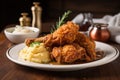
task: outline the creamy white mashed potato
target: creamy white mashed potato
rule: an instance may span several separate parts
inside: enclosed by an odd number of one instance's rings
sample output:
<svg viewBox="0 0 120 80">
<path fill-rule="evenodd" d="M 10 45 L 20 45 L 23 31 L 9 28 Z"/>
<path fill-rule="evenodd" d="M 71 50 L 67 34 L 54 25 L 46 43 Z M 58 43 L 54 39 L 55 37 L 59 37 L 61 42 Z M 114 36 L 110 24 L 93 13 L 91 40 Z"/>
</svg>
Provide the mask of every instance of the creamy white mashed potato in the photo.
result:
<svg viewBox="0 0 120 80">
<path fill-rule="evenodd" d="M 44 43 L 40 43 L 40 45 L 35 45 L 31 47 L 26 46 L 26 47 L 21 50 L 19 54 L 19 58 L 21 58 L 28 61 L 40 63 L 49 63 L 51 61 L 50 56 L 50 55 L 49 51 L 45 48 Z"/>
<path fill-rule="evenodd" d="M 12 33 L 22 34 L 25 33 L 33 33 L 34 31 L 25 27 L 22 27 L 18 25 L 17 24 L 13 32 Z"/>
</svg>

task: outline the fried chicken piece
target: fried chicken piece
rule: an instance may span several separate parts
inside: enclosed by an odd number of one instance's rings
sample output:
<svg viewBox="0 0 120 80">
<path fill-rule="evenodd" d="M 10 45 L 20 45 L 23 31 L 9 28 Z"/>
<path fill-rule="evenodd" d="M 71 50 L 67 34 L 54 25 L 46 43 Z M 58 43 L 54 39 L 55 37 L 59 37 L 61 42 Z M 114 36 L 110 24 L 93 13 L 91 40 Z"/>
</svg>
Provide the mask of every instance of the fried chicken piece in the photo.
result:
<svg viewBox="0 0 120 80">
<path fill-rule="evenodd" d="M 76 40 L 74 42 L 78 43 L 81 47 L 85 48 L 86 51 L 88 56 L 90 56 L 91 60 L 91 61 L 96 59 L 95 45 L 95 42 L 91 39 L 85 35 L 79 32 L 77 35 Z"/>
<path fill-rule="evenodd" d="M 64 24 L 57 29 L 54 33 L 50 34 L 47 35 L 41 38 L 29 39 L 28 38 L 25 42 L 27 46 L 28 44 L 28 47 L 30 43 L 34 41 L 37 41 L 44 42 L 47 47 L 49 47 L 53 45 L 59 45 L 57 46 L 62 45 L 63 45 L 67 43 L 72 43 L 76 38 L 77 32 L 78 34 L 79 26 L 70 21 L 69 21 L 65 24 Z"/>
<path fill-rule="evenodd" d="M 75 61 L 80 60 L 88 60 L 88 62 L 90 58 L 87 56 L 85 49 L 81 47 L 77 44 L 75 43 L 71 43 L 73 44 L 69 44 L 62 46 L 64 47 L 54 47 L 51 54 L 52 56 L 56 61 L 56 62 L 61 63 L 75 63 Z"/>
<path fill-rule="evenodd" d="M 28 46 L 30 46 L 30 43 L 35 42 L 43 42 L 44 38 L 45 37 L 41 37 L 37 38 L 29 38 L 25 39 L 25 42 L 24 43 Z"/>
<path fill-rule="evenodd" d="M 58 43 L 61 45 L 65 43 L 72 43 L 76 38 L 77 33 L 79 29 L 79 26 L 75 24 L 72 22 L 69 21 L 65 24 L 64 24 L 53 33 L 53 39 L 57 39 Z M 55 42 L 57 42 L 53 40 L 53 44 Z"/>
</svg>

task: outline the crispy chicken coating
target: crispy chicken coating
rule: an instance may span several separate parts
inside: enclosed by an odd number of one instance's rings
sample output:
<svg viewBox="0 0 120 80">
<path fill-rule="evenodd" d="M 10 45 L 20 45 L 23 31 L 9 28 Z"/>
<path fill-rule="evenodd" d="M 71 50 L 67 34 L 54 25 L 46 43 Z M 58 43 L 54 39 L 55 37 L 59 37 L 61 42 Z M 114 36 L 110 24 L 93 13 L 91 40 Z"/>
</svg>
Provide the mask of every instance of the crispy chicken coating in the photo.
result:
<svg viewBox="0 0 120 80">
<path fill-rule="evenodd" d="M 51 54 L 55 60 L 59 63 L 75 63 L 75 61 L 80 60 L 88 60 L 88 62 L 90 58 L 87 56 L 85 49 L 81 47 L 77 44 L 75 43 L 71 43 L 73 44 L 67 44 L 63 46 L 58 47 L 54 47 Z"/>
<path fill-rule="evenodd" d="M 37 41 L 38 42 L 43 42 L 47 48 L 48 47 L 49 47 L 51 52 L 50 53 L 52 57 L 56 62 L 61 63 L 75 63 L 77 61 L 87 61 L 85 62 L 96 60 L 95 43 L 95 42 L 85 35 L 79 32 L 79 28 L 78 25 L 77 25 L 70 21 L 69 21 L 65 24 L 64 24 L 58 28 L 55 32 L 42 37 L 31 39 L 26 39 L 25 42 L 27 46 L 30 46 L 30 43 Z"/>
<path fill-rule="evenodd" d="M 78 25 L 77 25 L 72 22 L 68 21 L 67 23 L 63 25 L 59 28 L 53 33 L 53 40 L 54 38 L 53 43 L 56 42 L 60 44 L 61 45 L 68 43 L 72 43 L 76 38 L 77 33 L 79 29 Z"/>
<path fill-rule="evenodd" d="M 78 43 L 81 47 L 85 48 L 88 56 L 90 56 L 91 60 L 95 60 L 96 58 L 95 46 L 95 42 L 91 39 L 85 35 L 79 32 L 77 35 L 77 37 L 75 41 L 74 42 Z"/>
<path fill-rule="evenodd" d="M 77 25 L 70 21 L 69 21 L 65 24 L 64 24 L 57 29 L 54 33 L 50 34 L 47 35 L 41 38 L 42 37 L 33 39 L 27 39 L 25 42 L 28 47 L 30 43 L 35 41 L 44 42 L 47 47 L 49 47 L 55 45 L 60 46 L 58 45 L 63 45 L 67 43 L 71 43 L 76 39 L 76 35 L 77 35 L 79 29 L 78 25 Z"/>
</svg>

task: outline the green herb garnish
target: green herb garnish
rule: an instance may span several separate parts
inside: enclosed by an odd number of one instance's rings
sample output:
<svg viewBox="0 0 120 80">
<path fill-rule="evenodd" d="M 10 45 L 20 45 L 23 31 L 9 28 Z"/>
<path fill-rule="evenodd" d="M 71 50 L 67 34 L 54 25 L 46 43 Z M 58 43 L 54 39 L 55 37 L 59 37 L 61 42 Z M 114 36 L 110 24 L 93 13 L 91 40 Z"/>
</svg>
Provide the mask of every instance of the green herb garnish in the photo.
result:
<svg viewBox="0 0 120 80">
<path fill-rule="evenodd" d="M 40 42 L 32 42 L 30 45 L 30 47 L 33 47 L 37 45 L 40 45 Z"/>
<path fill-rule="evenodd" d="M 63 24 L 65 23 L 65 20 L 71 12 L 69 9 L 68 11 L 63 14 L 62 18 L 59 17 L 59 21 L 55 23 L 57 24 L 53 25 L 50 32 L 52 33 L 56 30 Z"/>
</svg>

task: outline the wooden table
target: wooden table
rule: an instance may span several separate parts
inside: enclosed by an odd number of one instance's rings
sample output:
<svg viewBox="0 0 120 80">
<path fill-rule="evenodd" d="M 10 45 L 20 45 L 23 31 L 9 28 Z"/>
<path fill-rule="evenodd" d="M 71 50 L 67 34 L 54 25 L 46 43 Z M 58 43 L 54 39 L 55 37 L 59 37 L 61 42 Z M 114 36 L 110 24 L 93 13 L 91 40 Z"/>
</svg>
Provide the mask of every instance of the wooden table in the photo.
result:
<svg viewBox="0 0 120 80">
<path fill-rule="evenodd" d="M 16 64 L 9 60 L 6 56 L 6 50 L 12 46 L 14 45 L 14 44 L 7 40 L 4 34 L 3 33 L 2 31 L 0 34 L 0 80 L 120 80 L 120 57 L 119 57 L 114 61 L 110 63 L 97 67 L 90 68 L 76 71 L 65 72 L 61 72 L 47 71 L 37 69 L 26 67 Z M 107 43 L 113 46 L 114 46 L 119 49 L 120 52 L 120 45 L 116 43 L 112 42 L 109 42 Z"/>
</svg>

